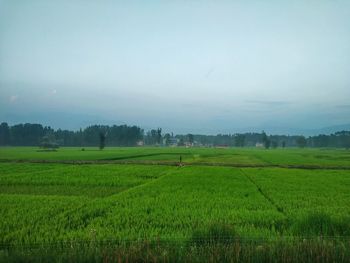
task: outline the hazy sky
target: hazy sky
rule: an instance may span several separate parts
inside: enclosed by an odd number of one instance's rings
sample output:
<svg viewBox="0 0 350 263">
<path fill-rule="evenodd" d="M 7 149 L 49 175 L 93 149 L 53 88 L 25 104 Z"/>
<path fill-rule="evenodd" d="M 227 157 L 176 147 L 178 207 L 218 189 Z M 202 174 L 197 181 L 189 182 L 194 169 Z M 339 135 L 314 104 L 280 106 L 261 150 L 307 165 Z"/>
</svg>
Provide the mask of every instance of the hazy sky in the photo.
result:
<svg viewBox="0 0 350 263">
<path fill-rule="evenodd" d="M 242 1 L 72 1 L 0 0 L 0 121 L 17 122 L 37 122 L 63 128 L 76 128 L 95 123 L 137 124 L 147 129 L 160 126 L 169 131 L 180 132 L 211 133 L 266 129 L 312 129 L 327 126 L 350 123 L 350 1 Z"/>
</svg>

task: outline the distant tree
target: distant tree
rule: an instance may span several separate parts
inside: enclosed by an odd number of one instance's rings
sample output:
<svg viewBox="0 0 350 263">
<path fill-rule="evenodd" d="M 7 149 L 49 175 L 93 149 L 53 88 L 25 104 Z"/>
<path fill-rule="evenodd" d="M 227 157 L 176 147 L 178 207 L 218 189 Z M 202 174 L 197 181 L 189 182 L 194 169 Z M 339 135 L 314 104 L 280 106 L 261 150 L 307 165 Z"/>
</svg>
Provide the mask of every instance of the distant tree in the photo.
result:
<svg viewBox="0 0 350 263">
<path fill-rule="evenodd" d="M 106 134 L 104 132 L 100 131 L 99 136 L 99 149 L 102 150 L 105 148 L 105 144 Z"/>
<path fill-rule="evenodd" d="M 350 136 L 346 136 L 348 137 L 344 140 L 343 144 L 344 148 L 346 148 L 348 151 L 350 148 Z"/>
<path fill-rule="evenodd" d="M 161 135 L 162 130 L 163 129 L 159 128 L 157 130 L 156 136 L 156 140 L 157 144 L 161 144 L 162 134 Z"/>
<path fill-rule="evenodd" d="M 18 124 L 10 127 L 11 143 L 13 145 L 33 146 L 35 145 L 36 146 L 41 143 L 43 136 L 47 135 L 48 134 L 54 133 L 54 130 L 49 127 L 44 127 L 40 124 L 34 124 L 27 123 L 23 124 Z"/>
<path fill-rule="evenodd" d="M 187 135 L 188 139 L 188 142 L 192 145 L 193 145 L 194 139 L 194 138 L 193 134 L 189 134 Z"/>
<path fill-rule="evenodd" d="M 271 145 L 273 149 L 274 147 L 274 149 L 278 147 L 278 145 L 277 141 L 271 141 Z"/>
<path fill-rule="evenodd" d="M 236 134 L 234 138 L 234 145 L 237 147 L 244 147 L 245 143 L 245 135 L 243 134 Z"/>
<path fill-rule="evenodd" d="M 346 149 L 350 149 L 350 131 L 340 131 L 335 133 L 334 136 L 338 142 L 337 145 L 340 147 L 344 147 Z"/>
<path fill-rule="evenodd" d="M 348 150 L 350 149 L 350 131 L 349 134 L 344 138 L 342 142 L 342 146 Z"/>
<path fill-rule="evenodd" d="M 169 133 L 166 133 L 164 136 L 165 141 L 165 145 L 169 146 L 168 145 L 170 144 L 170 140 L 171 136 Z"/>
<path fill-rule="evenodd" d="M 82 147 L 84 143 L 83 140 L 84 142 L 83 132 L 81 128 L 79 130 L 79 143 L 80 145 L 78 146 Z"/>
<path fill-rule="evenodd" d="M 118 125 L 109 126 L 105 125 L 92 125 L 77 131 L 63 130 L 61 129 L 55 130 L 50 127 L 46 127 L 39 124 L 24 123 L 11 126 L 4 122 L 0 124 L 0 145 L 23 146 L 37 146 L 43 144 L 43 137 L 49 135 L 54 137 L 53 141 L 58 144 L 63 146 L 78 146 L 82 147 L 89 146 L 98 146 L 100 139 L 100 131 L 104 131 L 109 136 L 104 139 L 108 141 L 108 145 L 119 146 L 136 146 L 142 139 L 146 145 L 154 145 L 169 142 L 168 135 L 162 136 L 160 128 L 151 130 L 145 134 L 141 128 L 136 126 Z M 261 133 L 246 133 L 238 135 L 227 134 L 207 135 L 196 135 L 192 137 L 201 144 L 209 147 L 218 145 L 235 146 L 254 146 L 261 141 L 266 148 L 274 147 L 273 141 L 281 142 L 281 147 L 295 146 L 306 147 L 333 147 L 350 149 L 350 131 L 340 131 L 333 134 L 324 134 L 313 136 L 306 138 L 299 138 L 298 136 L 274 135 L 267 136 L 265 132 Z M 183 142 L 192 141 L 188 135 L 176 135 L 177 140 L 182 139 L 178 144 L 183 145 Z"/>
<path fill-rule="evenodd" d="M 270 148 L 270 145 L 271 141 L 270 140 L 264 131 L 262 133 L 262 140 L 265 148 L 268 149 Z"/>
<path fill-rule="evenodd" d="M 0 126 L 0 145 L 9 145 L 11 144 L 10 139 L 11 139 L 10 134 L 10 129 L 7 123 L 6 122 L 2 122 Z"/>
<path fill-rule="evenodd" d="M 183 138 L 180 138 L 178 142 L 178 146 L 184 146 L 185 145 L 184 142 Z"/>
<path fill-rule="evenodd" d="M 153 145 L 157 143 L 157 130 L 153 129 L 150 131 L 150 144 Z"/>
<path fill-rule="evenodd" d="M 59 146 L 54 137 L 52 134 L 48 134 L 44 136 L 43 137 L 41 141 L 40 146 L 40 147 L 46 150 L 54 150 L 58 148 L 59 148 Z"/>
<path fill-rule="evenodd" d="M 312 139 L 313 146 L 316 147 L 327 147 L 331 146 L 330 137 L 331 136 L 325 135 L 317 135 L 319 136 L 314 136 Z"/>
<path fill-rule="evenodd" d="M 307 142 L 306 138 L 303 136 L 298 136 L 296 140 L 296 145 L 297 143 L 298 147 L 303 148 L 306 146 Z"/>
</svg>

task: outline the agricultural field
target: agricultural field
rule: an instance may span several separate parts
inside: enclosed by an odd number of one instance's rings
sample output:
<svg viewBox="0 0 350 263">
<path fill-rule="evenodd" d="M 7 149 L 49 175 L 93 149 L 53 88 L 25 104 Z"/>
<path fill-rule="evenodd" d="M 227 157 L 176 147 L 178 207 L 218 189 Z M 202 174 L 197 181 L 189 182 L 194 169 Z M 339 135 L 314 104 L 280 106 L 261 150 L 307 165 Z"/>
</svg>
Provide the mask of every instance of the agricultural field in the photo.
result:
<svg viewBox="0 0 350 263">
<path fill-rule="evenodd" d="M 0 149 L 0 258 L 9 262 L 11 249 L 58 244 L 92 244 L 122 244 L 139 242 L 133 249 L 144 257 L 143 242 L 160 242 L 168 246 L 159 253 L 151 250 L 153 254 L 161 254 L 162 258 L 149 258 L 149 261 L 192 261 L 199 254 L 209 256 L 197 261 L 204 261 L 211 256 L 202 252 L 203 244 L 227 250 L 219 254 L 232 253 L 226 258 L 214 257 L 212 261 L 241 261 L 245 256 L 242 251 L 248 251 L 247 261 L 258 262 L 276 257 L 277 249 L 286 244 L 284 258 L 274 258 L 284 262 L 297 257 L 295 253 L 308 255 L 298 260 L 315 259 L 307 251 L 323 251 L 330 260 L 348 262 L 350 250 L 350 151 L 330 149 L 272 149 L 268 150 L 243 148 L 218 149 L 213 148 L 107 148 L 102 151 L 91 148 L 61 148 L 54 152 L 41 152 L 31 147 L 5 147 Z M 124 262 L 126 254 L 132 259 L 131 248 L 119 254 Z M 249 243 L 249 247 L 240 247 L 238 257 L 236 249 L 238 245 Z M 190 245 L 191 256 L 183 249 Z M 180 155 L 183 163 L 179 165 Z"/>
<path fill-rule="evenodd" d="M 250 166 L 285 166 L 333 168 L 346 167 L 350 168 L 350 151 L 343 149 L 323 149 L 307 148 L 303 149 L 295 148 L 291 148 L 285 149 L 281 148 L 268 150 L 257 148 L 188 148 L 176 147 L 172 148 L 164 147 L 108 147 L 102 151 L 91 147 L 80 148 L 74 147 L 65 147 L 53 152 L 41 151 L 34 147 L 0 147 L 0 161 L 38 161 L 42 160 L 51 161 L 76 161 L 97 162 L 128 163 L 138 162 L 150 163 L 159 162 L 160 164 L 165 163 L 178 162 L 181 155 L 183 163 L 194 164 L 219 164 Z"/>
</svg>

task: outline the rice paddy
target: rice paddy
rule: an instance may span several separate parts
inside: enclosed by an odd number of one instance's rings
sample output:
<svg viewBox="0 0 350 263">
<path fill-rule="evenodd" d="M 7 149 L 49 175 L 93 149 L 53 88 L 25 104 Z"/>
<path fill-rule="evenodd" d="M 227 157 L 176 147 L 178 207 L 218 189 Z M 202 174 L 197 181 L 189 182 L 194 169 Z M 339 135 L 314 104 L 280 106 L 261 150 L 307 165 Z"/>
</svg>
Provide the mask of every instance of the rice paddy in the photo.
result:
<svg viewBox="0 0 350 263">
<path fill-rule="evenodd" d="M 163 148 L 111 148 L 100 151 L 90 148 L 62 148 L 55 152 L 38 152 L 36 148 L 26 147 L 0 147 L 0 242 L 3 252 L 0 257 L 7 260 L 14 258 L 10 248 L 33 247 L 39 245 L 95 243 L 96 247 L 109 242 L 103 249 L 117 243 L 122 261 L 153 252 L 157 256 L 149 261 L 195 261 L 187 257 L 202 255 L 202 261 L 210 260 L 212 248 L 225 249 L 211 261 L 225 261 L 220 257 L 228 252 L 226 260 L 233 263 L 233 246 L 240 244 L 242 250 L 249 250 L 249 255 L 239 255 L 237 259 L 259 262 L 263 261 L 261 253 L 266 257 L 278 254 L 278 245 L 286 249 L 286 257 L 279 259 L 286 261 L 300 258 L 293 254 L 300 249 L 301 240 L 315 240 L 306 247 L 327 252 L 330 260 L 344 258 L 343 263 L 348 261 L 350 228 L 350 151 L 327 149 L 245 149 Z M 146 252 L 138 246 L 147 242 L 163 242 L 159 249 L 168 251 L 167 257 L 159 258 L 153 247 Z M 197 240 L 214 240 L 216 244 L 204 243 L 211 248 L 200 254 L 203 244 Z M 339 243 L 327 243 L 327 249 L 319 238 L 334 242 L 343 242 L 344 249 L 337 251 Z M 134 245 L 120 253 L 120 245 L 130 241 Z M 276 244 L 259 252 L 258 246 L 266 246 L 271 243 Z M 101 260 L 112 255 L 99 255 Z M 223 243 L 219 240 L 232 240 L 228 243 Z M 180 155 L 183 163 L 178 166 Z M 303 251 L 311 258 L 307 250 Z"/>
</svg>

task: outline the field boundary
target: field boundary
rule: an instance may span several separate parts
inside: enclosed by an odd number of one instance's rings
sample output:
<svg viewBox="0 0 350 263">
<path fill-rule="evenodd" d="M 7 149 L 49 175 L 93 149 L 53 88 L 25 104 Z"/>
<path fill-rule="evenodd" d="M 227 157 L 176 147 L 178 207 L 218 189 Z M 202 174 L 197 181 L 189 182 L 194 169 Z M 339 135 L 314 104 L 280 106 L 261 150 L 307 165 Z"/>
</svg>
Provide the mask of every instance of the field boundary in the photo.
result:
<svg viewBox="0 0 350 263">
<path fill-rule="evenodd" d="M 258 191 L 272 206 L 276 208 L 276 210 L 282 214 L 287 217 L 287 215 L 284 211 L 282 207 L 278 206 L 270 196 L 265 193 L 262 189 L 246 172 L 241 169 L 240 168 L 240 172 L 256 187 Z"/>
<path fill-rule="evenodd" d="M 248 164 L 226 163 L 195 162 L 183 162 L 180 164 L 179 162 L 161 161 L 147 161 L 139 160 L 135 161 L 129 160 L 130 161 L 110 160 L 45 160 L 39 159 L 35 160 L 21 159 L 0 159 L 0 163 L 27 163 L 50 164 L 56 164 L 79 165 L 98 165 L 109 164 L 126 165 L 130 164 L 135 165 L 153 165 L 176 166 L 210 166 L 225 167 L 248 168 L 277 168 L 296 169 L 319 170 L 350 170 L 350 166 L 330 166 L 308 165 L 292 165 L 270 164 Z"/>
</svg>

